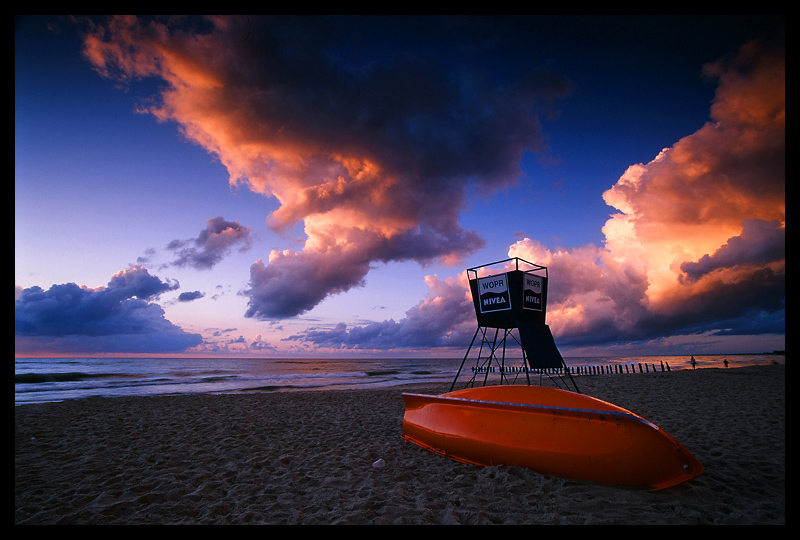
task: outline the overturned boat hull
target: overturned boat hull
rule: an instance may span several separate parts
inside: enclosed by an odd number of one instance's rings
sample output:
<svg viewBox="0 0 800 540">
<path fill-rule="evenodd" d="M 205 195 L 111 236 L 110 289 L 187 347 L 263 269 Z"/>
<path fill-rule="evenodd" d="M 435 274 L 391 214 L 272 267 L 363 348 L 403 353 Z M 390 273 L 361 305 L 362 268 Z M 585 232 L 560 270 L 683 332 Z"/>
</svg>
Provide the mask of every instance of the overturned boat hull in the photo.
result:
<svg viewBox="0 0 800 540">
<path fill-rule="evenodd" d="M 654 424 L 625 409 L 589 396 L 548 387 L 507 385 L 470 388 L 437 396 L 404 393 L 403 438 L 428 450 L 460 462 L 485 466 L 502 465 L 526 467 L 546 475 L 612 484 L 649 487 L 653 490 L 665 489 L 693 479 L 703 473 L 703 465 L 674 438 Z"/>
</svg>

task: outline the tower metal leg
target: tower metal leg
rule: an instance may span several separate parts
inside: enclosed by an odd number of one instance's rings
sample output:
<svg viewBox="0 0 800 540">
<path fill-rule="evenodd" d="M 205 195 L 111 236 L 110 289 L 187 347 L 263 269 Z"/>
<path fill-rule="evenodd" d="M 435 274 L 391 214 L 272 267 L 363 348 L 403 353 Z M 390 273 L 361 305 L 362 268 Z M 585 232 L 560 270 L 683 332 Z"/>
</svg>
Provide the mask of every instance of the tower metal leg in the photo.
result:
<svg viewBox="0 0 800 540">
<path fill-rule="evenodd" d="M 530 373 L 535 369 L 540 375 L 539 385 L 545 373 L 557 373 L 562 369 L 564 375 L 558 376 L 569 390 L 569 384 L 567 378 L 576 392 L 581 393 L 566 364 L 561 358 L 561 368 L 534 368 L 526 350 L 521 341 L 522 335 L 519 340 L 513 333 L 512 329 L 504 329 L 503 336 L 499 339 L 499 328 L 495 328 L 494 336 L 490 338 L 487 334 L 488 327 L 478 326 L 450 387 L 451 393 L 455 388 L 458 380 L 462 373 L 467 360 L 480 333 L 481 337 L 476 364 L 471 377 L 464 386 L 474 386 L 478 375 L 483 372 L 483 386 L 487 385 L 489 376 L 494 363 L 500 371 L 500 384 L 514 384 L 506 372 L 506 342 L 509 336 L 516 341 L 522 352 L 522 364 L 521 368 L 525 375 L 528 386 L 532 383 Z M 483 357 L 484 348 L 488 349 L 487 356 Z M 498 356 L 499 349 L 502 345 L 502 354 Z M 482 360 L 486 360 L 484 364 L 480 364 Z M 560 386 L 556 380 L 555 385 Z"/>
</svg>

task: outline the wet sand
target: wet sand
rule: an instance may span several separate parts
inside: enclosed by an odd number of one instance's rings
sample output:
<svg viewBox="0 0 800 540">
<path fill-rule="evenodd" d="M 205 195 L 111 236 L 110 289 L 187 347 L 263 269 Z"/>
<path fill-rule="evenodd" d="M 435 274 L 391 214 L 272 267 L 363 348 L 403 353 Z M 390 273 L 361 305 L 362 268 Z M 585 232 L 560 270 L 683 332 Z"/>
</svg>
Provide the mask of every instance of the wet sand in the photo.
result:
<svg viewBox="0 0 800 540">
<path fill-rule="evenodd" d="M 704 369 L 638 374 L 612 374 L 575 377 L 581 392 L 620 405 L 648 418 L 677 439 L 705 465 L 705 473 L 692 481 L 661 492 L 550 477 L 519 467 L 481 467 L 457 463 L 402 441 L 403 392 L 443 393 L 450 385 L 410 385 L 382 389 L 123 398 L 97 398 L 15 407 L 15 524 L 785 524 L 785 365 L 728 369 Z M 376 469 L 372 464 L 381 458 L 385 466 Z"/>
</svg>

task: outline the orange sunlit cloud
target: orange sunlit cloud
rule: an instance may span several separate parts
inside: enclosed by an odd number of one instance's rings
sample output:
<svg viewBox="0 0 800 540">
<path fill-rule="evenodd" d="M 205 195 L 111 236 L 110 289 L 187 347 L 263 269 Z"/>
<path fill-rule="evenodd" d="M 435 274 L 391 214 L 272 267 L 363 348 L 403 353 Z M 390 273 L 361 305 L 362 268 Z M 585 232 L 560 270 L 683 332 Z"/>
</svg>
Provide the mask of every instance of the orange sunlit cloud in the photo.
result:
<svg viewBox="0 0 800 540">
<path fill-rule="evenodd" d="M 330 54 L 304 30 L 304 39 L 294 38 L 291 18 L 269 26 L 242 18 L 210 18 L 204 32 L 175 31 L 166 23 L 153 21 L 146 24 L 131 18 L 115 18 L 104 27 L 95 26 L 85 40 L 86 56 L 101 74 L 121 80 L 153 76 L 167 83 L 157 102 L 143 109 L 162 120 L 176 122 L 186 137 L 217 157 L 227 169 L 232 183 L 277 199 L 281 205 L 266 221 L 276 232 L 303 221 L 307 238 L 302 250 L 273 253 L 266 265 L 261 258 L 251 269 L 249 316 L 266 319 L 293 316 L 311 309 L 327 296 L 362 284 L 371 263 L 408 260 L 453 263 L 484 244 L 476 232 L 464 230 L 457 220 L 466 195 L 467 180 L 486 189 L 515 182 L 522 152 L 543 149 L 543 139 L 533 102 L 565 92 L 558 79 L 521 82 L 512 93 L 476 76 L 456 84 L 436 67 L 406 56 L 388 59 L 384 64 L 349 63 Z M 483 100 L 483 107 L 475 108 L 463 94 Z"/>
<path fill-rule="evenodd" d="M 664 150 L 650 163 L 631 166 L 612 188 L 603 195 L 606 202 L 617 210 L 604 226 L 605 244 L 603 248 L 587 247 L 566 252 L 549 250 L 527 238 L 511 247 L 510 254 L 551 266 L 558 279 L 552 286 L 548 319 L 560 336 L 580 335 L 610 327 L 627 336 L 646 335 L 649 327 L 701 324 L 706 318 L 737 317 L 749 310 L 780 309 L 785 293 L 785 65 L 782 55 L 774 55 L 752 43 L 744 46 L 739 56 L 706 67 L 720 82 L 708 124 Z"/>
</svg>

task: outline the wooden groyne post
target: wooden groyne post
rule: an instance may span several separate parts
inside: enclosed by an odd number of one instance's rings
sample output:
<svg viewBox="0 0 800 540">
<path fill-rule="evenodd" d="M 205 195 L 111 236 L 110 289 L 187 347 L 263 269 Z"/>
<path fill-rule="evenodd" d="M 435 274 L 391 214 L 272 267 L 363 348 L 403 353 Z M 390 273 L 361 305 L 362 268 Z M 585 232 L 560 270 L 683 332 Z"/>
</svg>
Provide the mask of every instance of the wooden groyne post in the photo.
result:
<svg viewBox="0 0 800 540">
<path fill-rule="evenodd" d="M 572 374 L 577 375 L 627 374 L 636 373 L 638 365 L 638 373 L 650 373 L 651 371 L 656 374 L 659 370 L 656 364 L 638 363 L 630 364 L 617 364 L 593 366 L 572 366 L 567 368 Z M 668 362 L 660 361 L 660 372 L 671 371 L 671 368 Z"/>
<path fill-rule="evenodd" d="M 655 364 L 639 363 L 631 364 L 618 364 L 591 366 L 569 366 L 565 368 L 547 368 L 543 369 L 525 368 L 517 366 L 490 366 L 472 367 L 472 372 L 483 373 L 504 373 L 508 374 L 515 373 L 539 373 L 559 375 L 567 373 L 574 375 L 636 374 L 638 365 L 638 373 L 650 373 L 651 369 L 654 374 L 659 371 Z M 672 371 L 668 362 L 660 361 L 660 371 Z"/>
</svg>

